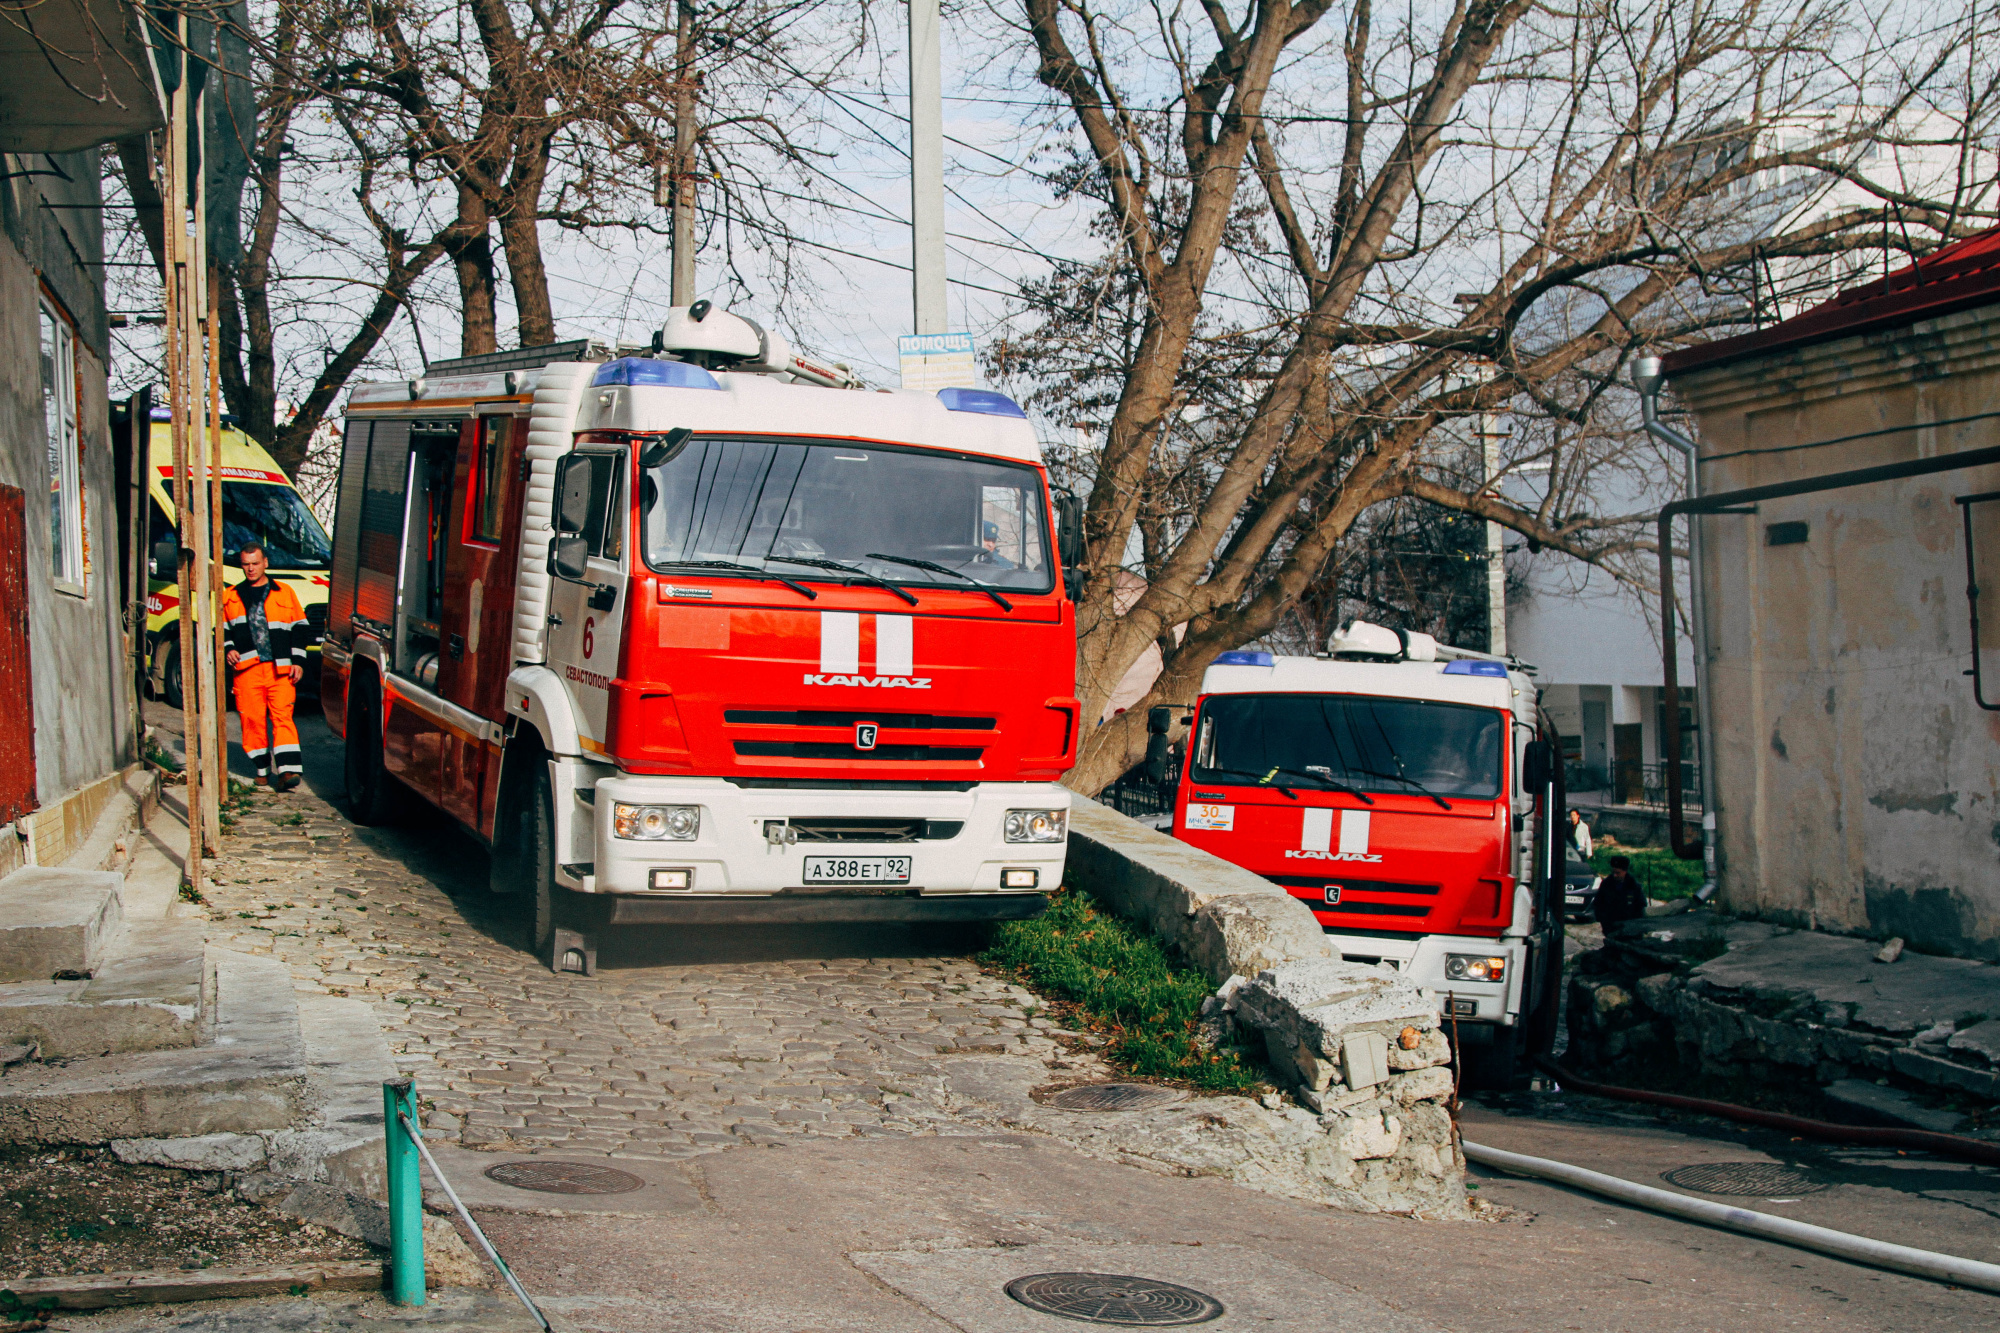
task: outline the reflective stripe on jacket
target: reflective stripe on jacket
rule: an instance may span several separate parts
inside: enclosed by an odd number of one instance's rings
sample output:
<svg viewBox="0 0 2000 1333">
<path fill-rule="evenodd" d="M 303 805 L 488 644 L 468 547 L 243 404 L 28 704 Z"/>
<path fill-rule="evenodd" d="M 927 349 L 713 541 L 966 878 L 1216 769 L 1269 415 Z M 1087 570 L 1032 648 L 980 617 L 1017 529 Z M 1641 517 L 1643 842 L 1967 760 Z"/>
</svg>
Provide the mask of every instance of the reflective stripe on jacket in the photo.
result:
<svg viewBox="0 0 2000 1333">
<path fill-rule="evenodd" d="M 294 653 L 302 666 L 308 633 L 307 621 L 296 594 L 285 584 L 273 579 L 263 601 L 263 612 L 267 627 L 271 663 L 280 668 L 294 665 Z M 226 627 L 228 647 L 239 654 L 239 669 L 260 658 L 245 602 L 237 584 L 225 589 L 222 599 L 222 611 Z"/>
</svg>

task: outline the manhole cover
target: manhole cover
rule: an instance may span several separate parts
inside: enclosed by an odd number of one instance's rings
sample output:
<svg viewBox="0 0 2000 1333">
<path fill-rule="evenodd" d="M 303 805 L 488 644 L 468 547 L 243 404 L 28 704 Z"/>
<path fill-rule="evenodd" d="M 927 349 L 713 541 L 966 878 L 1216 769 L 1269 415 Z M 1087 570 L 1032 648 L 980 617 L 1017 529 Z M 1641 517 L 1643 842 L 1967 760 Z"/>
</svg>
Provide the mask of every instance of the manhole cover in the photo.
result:
<svg viewBox="0 0 2000 1333">
<path fill-rule="evenodd" d="M 1188 1095 L 1182 1090 L 1143 1084 L 1122 1083 L 1104 1083 L 1083 1085 L 1065 1089 L 1046 1098 L 1045 1104 L 1060 1109 L 1076 1111 L 1137 1111 L 1154 1109 L 1178 1103 Z"/>
<path fill-rule="evenodd" d="M 547 1193 L 573 1195 L 604 1195 L 625 1193 L 643 1188 L 646 1181 L 625 1171 L 595 1164 L 558 1161 L 524 1161 L 500 1163 L 488 1168 L 483 1174 L 495 1182 L 515 1188 Z"/>
<path fill-rule="evenodd" d="M 1192 1325 L 1211 1321 L 1226 1313 L 1223 1304 L 1207 1294 L 1168 1282 L 1132 1276 L 1075 1272 L 1027 1275 L 1010 1281 L 1004 1289 L 1011 1298 L 1033 1310 L 1069 1319 L 1106 1325 L 1158 1327 Z"/>
<path fill-rule="evenodd" d="M 1788 1196 L 1823 1191 L 1828 1185 L 1795 1168 L 1778 1163 L 1752 1162 L 1721 1162 L 1688 1165 L 1662 1173 L 1662 1179 L 1682 1188 L 1704 1193 L 1732 1196 Z"/>
</svg>

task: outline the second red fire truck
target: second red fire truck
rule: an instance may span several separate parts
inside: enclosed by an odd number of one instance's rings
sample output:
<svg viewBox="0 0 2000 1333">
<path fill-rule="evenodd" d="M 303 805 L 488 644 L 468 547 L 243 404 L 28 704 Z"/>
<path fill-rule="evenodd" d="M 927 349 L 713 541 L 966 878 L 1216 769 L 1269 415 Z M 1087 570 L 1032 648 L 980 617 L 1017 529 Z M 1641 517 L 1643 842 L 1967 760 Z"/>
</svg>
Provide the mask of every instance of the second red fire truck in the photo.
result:
<svg viewBox="0 0 2000 1333">
<path fill-rule="evenodd" d="M 1256 651 L 1225 652 L 1207 671 L 1192 719 L 1173 811 L 1176 836 L 1278 883 L 1310 908 L 1342 958 L 1389 964 L 1437 992 L 1466 1045 L 1504 1072 L 1554 1039 L 1562 964 L 1562 788 L 1558 749 L 1539 716 L 1531 678 L 1499 660 L 1440 646 L 1432 638 L 1357 621 L 1340 632 L 1326 657 L 1285 656 Z M 1171 710 L 1156 708 L 1150 722 L 1160 738 L 1172 723 Z"/>
<path fill-rule="evenodd" d="M 345 738 L 349 797 L 363 821 L 386 819 L 406 791 L 436 805 L 493 847 L 494 887 L 518 895 L 536 944 L 559 970 L 592 968 L 594 938 L 631 923 L 993 920 L 1035 914 L 1062 877 L 1070 799 L 1058 780 L 1074 764 L 1081 720 L 1074 685 L 1075 625 L 1059 559 L 1079 542 L 1073 500 L 1052 495 L 1035 437 L 1019 406 L 996 392 L 859 390 L 845 371 L 800 357 L 754 322 L 700 304 L 675 310 L 652 348 L 632 355 L 576 344 L 433 365 L 423 379 L 358 387 L 349 398 L 321 691 L 331 726 Z"/>
</svg>

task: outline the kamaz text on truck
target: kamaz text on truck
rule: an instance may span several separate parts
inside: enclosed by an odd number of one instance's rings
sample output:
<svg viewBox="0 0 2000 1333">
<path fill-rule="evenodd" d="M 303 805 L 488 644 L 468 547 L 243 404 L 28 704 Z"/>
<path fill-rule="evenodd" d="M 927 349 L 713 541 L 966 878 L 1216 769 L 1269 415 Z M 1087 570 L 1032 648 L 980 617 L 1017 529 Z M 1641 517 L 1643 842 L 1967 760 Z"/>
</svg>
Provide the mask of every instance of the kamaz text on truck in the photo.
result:
<svg viewBox="0 0 2000 1333">
<path fill-rule="evenodd" d="M 1058 561 L 1058 531 L 1075 532 L 1073 500 L 1058 524 L 1037 442 L 1021 409 L 995 392 L 858 390 L 844 371 L 802 358 L 752 322 L 699 304 L 674 310 L 651 354 L 623 356 L 577 344 L 432 365 L 424 379 L 358 387 L 349 397 L 322 696 L 332 727 L 345 737 L 349 799 L 362 820 L 386 818 L 404 789 L 439 807 L 492 846 L 495 889 L 518 893 L 536 943 L 559 968 L 591 967 L 593 937 L 629 924 L 1005 919 L 1037 913 L 1062 876 L 1070 798 L 1057 781 L 1075 762 L 1074 615 Z"/>
<path fill-rule="evenodd" d="M 1545 1053 L 1554 1034 L 1562 960 L 1561 774 L 1539 720 L 1531 679 L 1500 661 L 1439 646 L 1429 637 L 1356 622 L 1337 635 L 1329 657 L 1298 657 L 1251 651 L 1224 653 L 1207 671 L 1195 706 L 1175 802 L 1174 829 L 1178 837 L 1266 877 L 1309 906 L 1344 959 L 1392 965 L 1435 992 L 1477 1060 L 1508 1071 L 1526 1055 Z M 1151 728 L 1162 735 L 1172 722 L 1170 710 L 1155 708 Z"/>
</svg>

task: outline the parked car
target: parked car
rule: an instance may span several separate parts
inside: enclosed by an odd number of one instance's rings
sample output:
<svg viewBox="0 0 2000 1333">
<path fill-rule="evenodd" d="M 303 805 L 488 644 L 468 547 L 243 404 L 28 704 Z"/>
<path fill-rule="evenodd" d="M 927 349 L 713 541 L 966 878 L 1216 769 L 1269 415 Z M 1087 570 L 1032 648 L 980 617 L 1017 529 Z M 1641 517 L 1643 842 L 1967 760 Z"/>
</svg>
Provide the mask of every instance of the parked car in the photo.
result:
<svg viewBox="0 0 2000 1333">
<path fill-rule="evenodd" d="M 1566 861 L 1563 912 L 1564 920 L 1585 921 L 1594 919 L 1594 903 L 1600 880 L 1588 862 L 1571 859 Z"/>
</svg>

